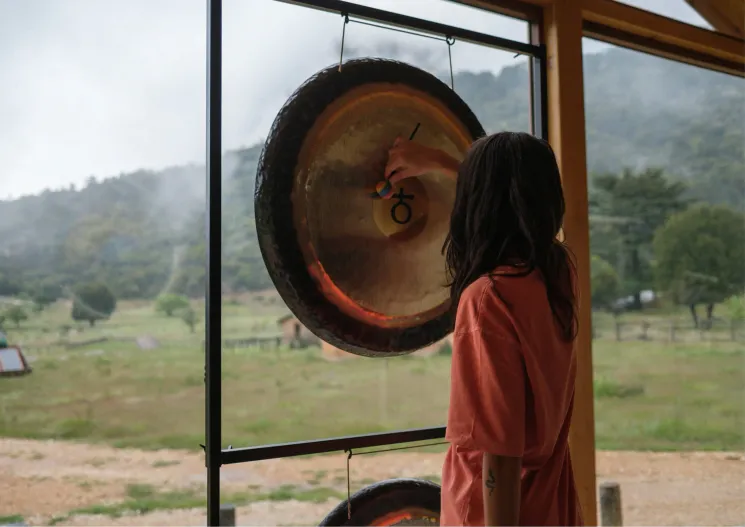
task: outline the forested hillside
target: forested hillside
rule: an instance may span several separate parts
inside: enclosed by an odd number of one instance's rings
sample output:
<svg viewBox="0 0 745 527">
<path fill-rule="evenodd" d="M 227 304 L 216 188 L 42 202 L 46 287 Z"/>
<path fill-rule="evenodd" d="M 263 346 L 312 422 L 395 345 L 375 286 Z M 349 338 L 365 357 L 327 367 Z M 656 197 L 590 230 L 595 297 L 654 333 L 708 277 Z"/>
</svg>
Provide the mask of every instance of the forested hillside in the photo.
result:
<svg viewBox="0 0 745 527">
<path fill-rule="evenodd" d="M 149 298 L 166 291 L 196 296 L 204 293 L 204 166 L 188 165 L 155 172 L 145 170 L 99 180 L 91 178 L 84 188 L 50 191 L 0 203 L 0 295 L 19 294 L 53 296 L 77 283 L 94 280 L 105 281 L 119 298 Z M 588 158 L 593 196 L 604 189 L 596 190 L 596 175 L 660 166 L 667 180 L 683 183 L 681 197 L 744 210 L 745 196 L 745 85 L 741 80 L 621 50 L 585 56 L 585 87 L 588 140 Z M 256 164 L 261 144 L 225 155 L 224 183 L 224 288 L 235 291 L 261 289 L 270 285 L 256 241 L 253 202 Z M 456 89 L 478 115 L 487 130 L 528 129 L 527 68 L 524 64 L 504 69 L 497 77 L 489 73 L 459 73 L 455 80 Z"/>
</svg>

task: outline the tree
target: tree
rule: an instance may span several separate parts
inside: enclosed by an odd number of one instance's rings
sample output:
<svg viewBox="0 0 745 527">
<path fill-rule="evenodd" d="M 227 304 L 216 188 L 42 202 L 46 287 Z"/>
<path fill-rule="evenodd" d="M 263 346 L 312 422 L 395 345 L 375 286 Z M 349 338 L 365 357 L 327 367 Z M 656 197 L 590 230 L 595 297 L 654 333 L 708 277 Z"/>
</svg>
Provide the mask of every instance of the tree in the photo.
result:
<svg viewBox="0 0 745 527">
<path fill-rule="evenodd" d="M 196 332 L 195 331 L 195 327 L 199 320 L 199 317 L 197 313 L 191 306 L 188 306 L 179 311 L 179 316 L 189 328 L 192 333 Z"/>
<path fill-rule="evenodd" d="M 651 265 L 651 246 L 655 232 L 671 214 L 683 210 L 686 204 L 682 197 L 686 188 L 681 182 L 669 182 L 661 169 L 648 169 L 638 173 L 626 170 L 619 176 L 609 174 L 595 176 L 593 180 L 594 191 L 591 201 L 591 212 L 593 252 L 607 261 L 612 262 L 618 273 L 622 294 L 632 295 L 634 299 L 633 308 L 641 310 L 641 291 L 652 286 L 653 280 Z"/>
<path fill-rule="evenodd" d="M 598 256 L 592 254 L 591 261 L 591 297 L 593 305 L 602 308 L 610 308 L 614 301 L 618 299 L 619 289 L 619 277 L 612 265 Z"/>
<path fill-rule="evenodd" d="M 0 202 L 0 296 L 15 296 L 22 292 L 32 293 L 33 284 L 49 279 L 64 288 L 91 281 L 105 282 L 117 298 L 154 299 L 174 277 L 169 292 L 194 297 L 203 295 L 205 287 L 204 214 L 204 166 L 194 165 L 173 166 L 159 171 L 139 170 L 87 183 Z M 742 80 L 619 49 L 584 56 L 589 171 L 594 174 L 620 174 L 624 167 L 665 166 L 670 175 L 690 183 L 686 196 L 741 208 L 745 202 L 745 127 L 745 90 L 741 89 Z M 264 143 L 224 154 L 222 283 L 226 290 L 243 291 L 273 287 L 259 249 L 253 208 L 257 164 Z M 523 95 L 530 71 L 524 62 L 502 70 L 501 74 L 458 72 L 455 78 L 459 93 L 480 118 L 486 130 L 525 129 L 529 121 Z M 626 296 L 653 283 L 650 245 L 643 244 L 633 252 L 634 244 L 621 238 L 618 222 L 637 221 L 633 212 L 616 219 L 609 207 L 619 205 L 619 200 L 609 200 L 593 176 L 590 180 L 593 201 L 592 252 L 612 265 L 620 278 L 619 295 Z M 639 207 L 654 213 L 657 204 L 639 191 Z M 640 273 L 630 271 L 634 255 L 638 256 Z M 647 81 L 652 71 L 659 82 L 653 86 Z"/>
<path fill-rule="evenodd" d="M 44 308 L 53 303 L 60 297 L 61 289 L 59 285 L 50 280 L 45 280 L 31 289 L 31 298 L 34 304 L 34 310 L 38 312 L 42 311 Z"/>
<path fill-rule="evenodd" d="M 669 291 L 676 302 L 689 306 L 694 323 L 699 328 L 699 323 L 696 306 L 703 303 L 706 307 L 708 327 L 711 322 L 714 305 L 745 289 L 745 274 L 742 269 L 745 258 L 745 215 L 725 206 L 698 205 L 671 217 L 657 233 L 654 240 L 655 268 L 658 284 L 664 290 Z"/>
<path fill-rule="evenodd" d="M 16 295 L 21 292 L 21 288 L 19 285 L 19 280 L 17 276 L 9 275 L 6 270 L 0 269 L 0 296 L 11 296 Z M 0 265 L 4 264 L 0 260 Z"/>
<path fill-rule="evenodd" d="M 112 292 L 106 284 L 98 282 L 92 282 L 79 285 L 74 290 L 73 294 L 72 319 L 78 321 L 83 320 L 89 322 L 90 326 L 93 326 L 97 320 L 104 320 L 109 318 L 116 308 L 116 298 Z"/>
<path fill-rule="evenodd" d="M 167 316 L 170 317 L 176 312 L 189 306 L 189 302 L 187 298 L 181 295 L 169 294 L 163 294 L 158 296 L 156 300 L 155 307 L 156 311 L 163 313 Z"/>
<path fill-rule="evenodd" d="M 14 323 L 16 327 L 20 327 L 20 323 L 28 319 L 28 315 L 22 306 L 17 305 L 13 305 L 5 310 L 5 318 L 10 321 Z"/>
</svg>

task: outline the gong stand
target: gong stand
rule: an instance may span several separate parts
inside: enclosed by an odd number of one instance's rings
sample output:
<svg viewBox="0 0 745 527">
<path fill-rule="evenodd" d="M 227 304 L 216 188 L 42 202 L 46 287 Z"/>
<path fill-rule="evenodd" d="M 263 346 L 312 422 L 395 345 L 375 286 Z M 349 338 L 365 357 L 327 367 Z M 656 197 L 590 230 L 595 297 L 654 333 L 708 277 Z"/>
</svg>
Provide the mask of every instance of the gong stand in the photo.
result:
<svg viewBox="0 0 745 527">
<path fill-rule="evenodd" d="M 207 495 L 207 519 L 210 526 L 219 526 L 220 498 L 220 466 L 227 464 L 336 452 L 346 452 L 348 462 L 354 450 L 444 439 L 445 427 L 437 427 L 241 448 L 222 449 L 221 410 L 222 399 L 221 364 L 222 331 L 221 286 L 222 154 L 222 0 L 207 0 L 207 207 L 206 240 L 207 254 L 205 331 L 206 437 Z M 531 129 L 534 135 L 547 139 L 546 78 L 546 48 L 537 42 L 539 20 L 529 21 L 529 44 L 338 0 L 274 0 L 337 13 L 342 16 L 342 42 L 350 21 L 442 40 L 450 47 L 459 40 L 511 52 L 529 57 Z M 450 53 L 450 85 L 453 89 L 452 60 Z M 339 66 L 343 60 L 343 43 Z"/>
</svg>

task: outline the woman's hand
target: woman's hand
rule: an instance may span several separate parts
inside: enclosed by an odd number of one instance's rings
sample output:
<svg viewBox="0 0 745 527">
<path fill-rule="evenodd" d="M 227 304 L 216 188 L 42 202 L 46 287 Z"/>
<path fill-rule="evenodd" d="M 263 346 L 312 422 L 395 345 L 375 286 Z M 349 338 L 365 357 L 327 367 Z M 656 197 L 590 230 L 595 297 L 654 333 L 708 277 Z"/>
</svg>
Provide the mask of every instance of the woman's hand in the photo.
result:
<svg viewBox="0 0 745 527">
<path fill-rule="evenodd" d="M 397 138 L 389 152 L 388 162 L 385 169 L 385 177 L 393 184 L 407 178 L 420 176 L 429 172 L 438 171 L 456 177 L 459 163 L 443 151 L 431 148 L 418 143 Z"/>
</svg>

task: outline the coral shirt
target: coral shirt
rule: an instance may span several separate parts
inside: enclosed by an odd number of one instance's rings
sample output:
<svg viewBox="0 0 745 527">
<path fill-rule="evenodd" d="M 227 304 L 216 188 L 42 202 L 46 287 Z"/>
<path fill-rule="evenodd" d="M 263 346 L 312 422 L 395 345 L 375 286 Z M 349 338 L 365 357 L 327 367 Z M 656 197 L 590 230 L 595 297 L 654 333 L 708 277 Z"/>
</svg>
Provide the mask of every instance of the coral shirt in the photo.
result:
<svg viewBox="0 0 745 527">
<path fill-rule="evenodd" d="M 457 310 L 451 371 L 451 391 L 446 437 L 450 445 L 443 467 L 442 484 L 441 526 L 484 525 L 482 458 L 484 452 L 507 457 L 521 457 L 523 467 L 521 493 L 520 525 L 583 525 L 574 481 L 568 442 L 568 435 L 573 406 L 576 360 L 572 344 L 562 340 L 552 314 L 540 273 L 534 272 L 525 277 L 483 276 L 464 291 Z"/>
</svg>

